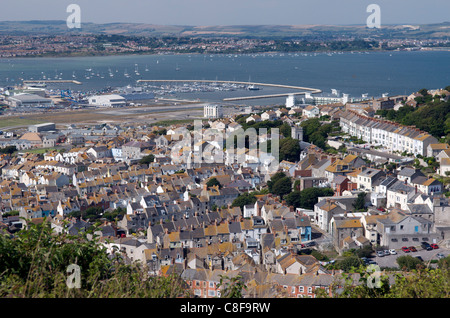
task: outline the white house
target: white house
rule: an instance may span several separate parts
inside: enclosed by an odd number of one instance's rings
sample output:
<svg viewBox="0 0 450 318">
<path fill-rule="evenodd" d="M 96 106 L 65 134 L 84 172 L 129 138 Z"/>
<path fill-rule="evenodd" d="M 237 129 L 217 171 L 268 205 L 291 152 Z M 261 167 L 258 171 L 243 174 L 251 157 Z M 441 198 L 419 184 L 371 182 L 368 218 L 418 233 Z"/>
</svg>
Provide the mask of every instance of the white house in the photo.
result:
<svg viewBox="0 0 450 318">
<path fill-rule="evenodd" d="M 442 176 L 447 176 L 448 173 L 450 176 L 450 158 L 442 158 L 440 162 L 439 174 Z"/>
<path fill-rule="evenodd" d="M 265 112 L 261 115 L 261 119 L 264 121 L 265 120 L 275 120 L 277 117 L 276 113 L 273 111 L 270 110 Z"/>
<path fill-rule="evenodd" d="M 303 115 L 309 118 L 311 118 L 318 117 L 320 112 L 319 108 L 318 107 L 313 105 L 309 105 L 303 109 Z"/>
</svg>

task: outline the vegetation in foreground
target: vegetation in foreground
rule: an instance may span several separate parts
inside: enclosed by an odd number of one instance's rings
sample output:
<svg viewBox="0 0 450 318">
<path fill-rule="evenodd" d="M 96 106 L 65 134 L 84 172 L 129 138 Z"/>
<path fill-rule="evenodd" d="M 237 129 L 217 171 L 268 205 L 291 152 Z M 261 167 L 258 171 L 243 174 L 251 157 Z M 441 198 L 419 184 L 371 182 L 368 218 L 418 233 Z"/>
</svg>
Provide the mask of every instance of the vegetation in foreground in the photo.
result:
<svg viewBox="0 0 450 318">
<path fill-rule="evenodd" d="M 64 234 L 55 234 L 47 221 L 41 224 L 29 223 L 29 228 L 18 232 L 13 236 L 6 233 L 0 235 L 0 297 L 5 298 L 141 298 L 181 297 L 189 296 L 188 291 L 183 281 L 177 276 L 173 275 L 165 277 L 150 277 L 139 264 L 127 265 L 119 253 L 109 255 L 96 238 L 89 240 L 86 235 L 94 233 L 94 229 L 79 236 L 71 236 Z M 80 288 L 68 288 L 72 272 L 68 272 L 72 263 L 80 267 Z"/>
</svg>

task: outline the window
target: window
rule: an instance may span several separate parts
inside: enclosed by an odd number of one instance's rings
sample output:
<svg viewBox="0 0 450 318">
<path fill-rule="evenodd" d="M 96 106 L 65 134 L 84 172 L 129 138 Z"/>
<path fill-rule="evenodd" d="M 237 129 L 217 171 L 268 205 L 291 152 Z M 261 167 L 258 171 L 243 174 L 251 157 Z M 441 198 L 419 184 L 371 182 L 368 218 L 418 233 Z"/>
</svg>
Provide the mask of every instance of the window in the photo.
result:
<svg viewBox="0 0 450 318">
<path fill-rule="evenodd" d="M 304 286 L 299 286 L 298 289 L 299 287 L 299 292 L 303 293 L 304 291 Z"/>
<path fill-rule="evenodd" d="M 208 292 L 208 296 L 213 297 L 215 297 L 216 293 L 214 290 L 209 290 Z"/>
</svg>

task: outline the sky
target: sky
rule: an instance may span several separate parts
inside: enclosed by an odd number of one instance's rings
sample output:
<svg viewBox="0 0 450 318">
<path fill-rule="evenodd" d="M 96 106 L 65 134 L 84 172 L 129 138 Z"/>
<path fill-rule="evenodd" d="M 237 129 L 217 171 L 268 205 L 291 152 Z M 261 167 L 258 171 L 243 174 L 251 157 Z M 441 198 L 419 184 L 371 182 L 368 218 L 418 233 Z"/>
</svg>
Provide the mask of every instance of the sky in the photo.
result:
<svg viewBox="0 0 450 318">
<path fill-rule="evenodd" d="M 0 21 L 47 20 L 66 20 L 70 14 L 66 11 L 68 4 L 78 4 L 81 10 L 81 22 L 105 23 L 120 22 L 128 22 L 167 25 L 272 25 L 294 25 L 317 24 L 340 25 L 364 24 L 372 12 L 367 12 L 367 7 L 371 4 L 377 4 L 380 8 L 381 24 L 419 24 L 438 23 L 450 21 L 450 0 L 444 0 L 307 0 L 154 0 L 12 0 L 0 4 Z"/>
</svg>

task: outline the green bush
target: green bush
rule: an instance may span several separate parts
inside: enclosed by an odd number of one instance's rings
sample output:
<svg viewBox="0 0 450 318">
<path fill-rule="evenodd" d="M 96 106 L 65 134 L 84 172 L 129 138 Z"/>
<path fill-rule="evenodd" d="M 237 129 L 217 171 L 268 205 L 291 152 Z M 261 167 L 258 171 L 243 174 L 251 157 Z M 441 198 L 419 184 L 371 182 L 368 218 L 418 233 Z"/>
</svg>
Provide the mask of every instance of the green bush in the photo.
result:
<svg viewBox="0 0 450 318">
<path fill-rule="evenodd" d="M 116 253 L 111 256 L 95 237 L 91 240 L 87 240 L 87 233 L 92 234 L 95 228 L 78 236 L 72 236 L 65 234 L 57 234 L 52 231 L 49 222 L 45 221 L 41 224 L 28 223 L 28 229 L 23 229 L 12 236 L 6 233 L 0 234 L 0 297 L 22 297 L 26 298 L 35 297 L 39 298 L 48 297 L 52 298 L 67 297 L 83 298 L 92 297 L 96 298 L 105 297 L 176 297 L 187 294 L 181 280 L 177 276 L 163 277 L 150 277 L 141 265 L 136 264 L 126 265 L 120 253 Z M 79 265 L 81 284 L 80 288 L 68 288 L 67 281 L 69 277 L 68 269 L 71 264 Z"/>
</svg>

